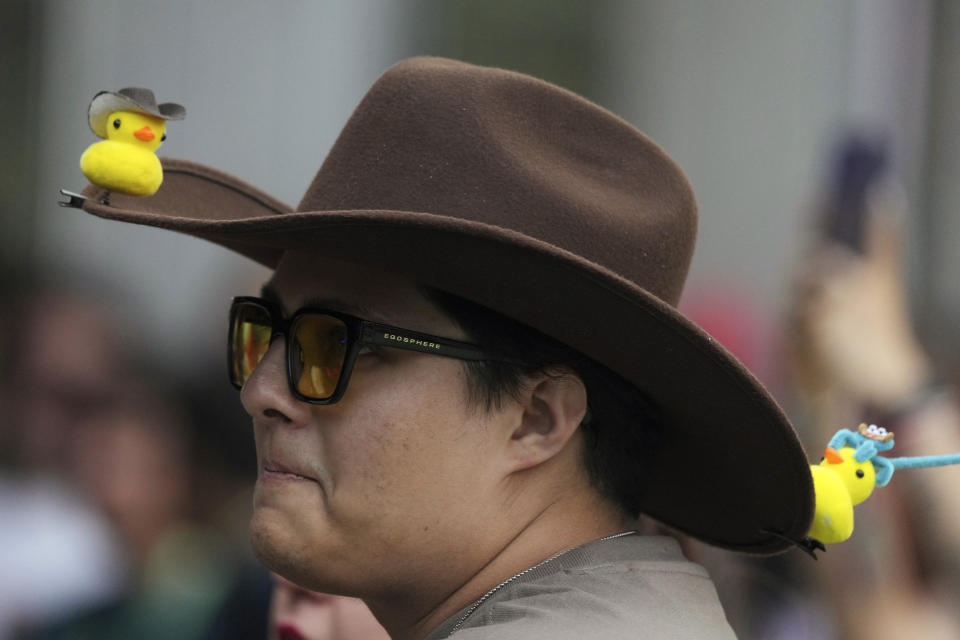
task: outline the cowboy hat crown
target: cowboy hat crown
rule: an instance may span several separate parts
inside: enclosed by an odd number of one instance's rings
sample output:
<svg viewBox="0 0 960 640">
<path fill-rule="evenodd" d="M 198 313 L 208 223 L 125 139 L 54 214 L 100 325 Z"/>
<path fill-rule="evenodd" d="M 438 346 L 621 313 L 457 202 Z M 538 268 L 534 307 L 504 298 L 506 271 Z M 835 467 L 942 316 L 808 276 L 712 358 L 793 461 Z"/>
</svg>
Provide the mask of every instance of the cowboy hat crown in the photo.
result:
<svg viewBox="0 0 960 640">
<path fill-rule="evenodd" d="M 649 484 L 641 499 L 645 513 L 715 545 L 751 552 L 778 552 L 806 535 L 813 513 L 812 481 L 804 452 L 786 417 L 764 389 L 735 358 L 675 309 L 690 262 L 696 227 L 696 206 L 688 180 L 666 152 L 626 122 L 571 92 L 522 74 L 435 58 L 414 58 L 395 65 L 379 78 L 356 109 L 295 210 L 233 176 L 188 161 L 164 160 L 165 183 L 154 196 L 139 199 L 116 194 L 88 186 L 82 208 L 101 217 L 171 229 L 208 239 L 274 268 L 286 250 L 299 249 L 387 270 L 484 305 L 576 349 L 625 378 L 656 407 L 665 424 L 656 457 L 645 471 Z"/>
</svg>

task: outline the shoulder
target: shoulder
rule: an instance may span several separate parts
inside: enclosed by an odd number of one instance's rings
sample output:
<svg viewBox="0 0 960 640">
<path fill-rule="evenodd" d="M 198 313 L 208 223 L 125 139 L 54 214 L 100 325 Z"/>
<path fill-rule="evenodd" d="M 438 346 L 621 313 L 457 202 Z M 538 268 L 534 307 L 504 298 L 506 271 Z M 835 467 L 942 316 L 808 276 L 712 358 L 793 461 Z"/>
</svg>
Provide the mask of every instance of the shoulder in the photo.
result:
<svg viewBox="0 0 960 640">
<path fill-rule="evenodd" d="M 703 568 L 683 558 L 672 539 L 633 537 L 599 553 L 587 553 L 583 557 L 570 559 L 556 570 L 506 586 L 489 602 L 478 608 L 452 637 L 458 640 L 502 640 L 546 638 L 557 639 L 611 638 L 694 638 L 731 640 L 735 637 L 727 622 L 712 582 Z"/>
</svg>

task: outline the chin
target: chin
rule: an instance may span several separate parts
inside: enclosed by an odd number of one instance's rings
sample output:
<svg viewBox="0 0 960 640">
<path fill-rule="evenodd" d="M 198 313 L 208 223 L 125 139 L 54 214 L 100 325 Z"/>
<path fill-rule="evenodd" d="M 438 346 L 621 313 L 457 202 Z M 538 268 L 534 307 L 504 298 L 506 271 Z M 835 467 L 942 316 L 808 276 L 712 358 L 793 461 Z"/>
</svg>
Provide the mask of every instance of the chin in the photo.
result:
<svg viewBox="0 0 960 640">
<path fill-rule="evenodd" d="M 250 539 L 252 548 L 259 561 L 269 569 L 300 586 L 311 590 L 329 593 L 342 593 L 342 586 L 329 576 L 317 571 L 317 567 L 329 567 L 330 563 L 323 560 L 324 547 L 318 540 L 308 538 L 304 525 L 288 518 L 285 513 L 277 509 L 266 507 L 255 507 L 250 523 Z"/>
<path fill-rule="evenodd" d="M 309 560 L 303 552 L 306 546 L 303 541 L 298 540 L 296 525 L 275 509 L 262 507 L 255 507 L 250 523 L 250 538 L 252 549 L 259 560 L 268 568 L 301 585 L 302 580 L 297 580 L 292 574 L 297 567 L 301 573 L 309 564 Z"/>
</svg>

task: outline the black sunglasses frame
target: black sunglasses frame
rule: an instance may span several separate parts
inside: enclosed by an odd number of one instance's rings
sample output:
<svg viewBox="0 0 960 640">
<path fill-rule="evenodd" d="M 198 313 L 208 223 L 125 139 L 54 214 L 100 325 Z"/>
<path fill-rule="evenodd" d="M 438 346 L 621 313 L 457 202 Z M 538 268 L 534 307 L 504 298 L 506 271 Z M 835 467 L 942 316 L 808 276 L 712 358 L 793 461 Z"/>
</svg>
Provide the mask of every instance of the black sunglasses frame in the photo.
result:
<svg viewBox="0 0 960 640">
<path fill-rule="evenodd" d="M 235 370 L 234 351 L 234 336 L 239 310 L 245 305 L 254 305 L 266 312 L 270 320 L 270 346 L 278 335 L 285 338 L 285 364 L 288 386 L 294 398 L 311 404 L 324 405 L 337 403 L 344 395 L 356 360 L 362 347 L 368 345 L 387 347 L 470 361 L 501 360 L 489 356 L 477 345 L 373 322 L 334 310 L 314 307 L 305 307 L 297 310 L 288 318 L 284 317 L 282 310 L 276 302 L 262 298 L 247 296 L 234 297 L 230 308 L 228 338 L 228 370 L 231 384 L 239 390 L 244 386 L 234 381 L 233 374 Z M 294 382 L 293 359 L 298 345 L 289 337 L 299 318 L 307 315 L 326 315 L 341 320 L 347 328 L 347 346 L 342 369 L 333 394 L 326 398 L 312 398 L 301 393 Z"/>
</svg>

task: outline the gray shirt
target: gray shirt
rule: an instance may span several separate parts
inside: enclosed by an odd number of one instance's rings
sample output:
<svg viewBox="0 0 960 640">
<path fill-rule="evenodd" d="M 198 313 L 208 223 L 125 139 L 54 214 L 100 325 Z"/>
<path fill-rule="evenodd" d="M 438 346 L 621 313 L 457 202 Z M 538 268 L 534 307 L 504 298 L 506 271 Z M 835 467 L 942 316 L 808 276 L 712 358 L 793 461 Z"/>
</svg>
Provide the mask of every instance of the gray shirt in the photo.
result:
<svg viewBox="0 0 960 640">
<path fill-rule="evenodd" d="M 480 600 L 452 616 L 431 633 L 426 640 L 439 640 L 450 637 L 460 640 L 605 639 L 735 639 L 718 599 L 714 585 L 703 568 L 685 559 L 676 541 L 669 537 L 629 534 L 599 540 L 574 548 L 531 568 L 497 587 Z"/>
</svg>

